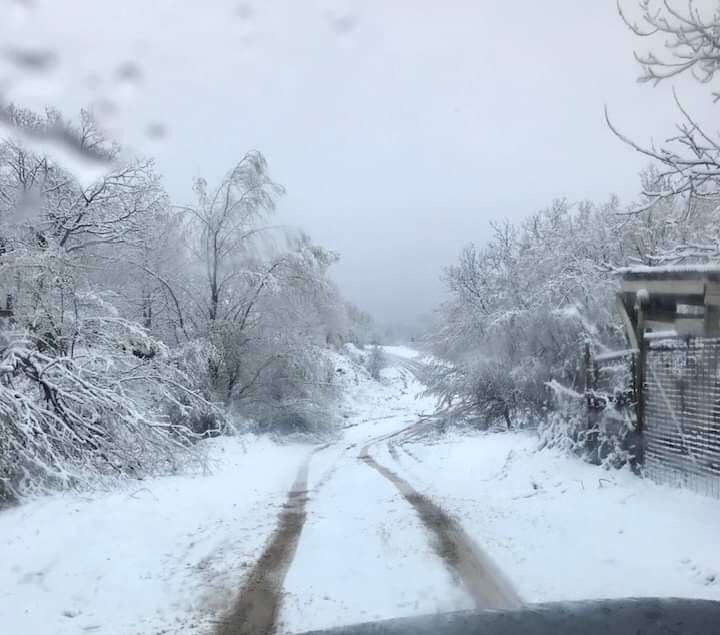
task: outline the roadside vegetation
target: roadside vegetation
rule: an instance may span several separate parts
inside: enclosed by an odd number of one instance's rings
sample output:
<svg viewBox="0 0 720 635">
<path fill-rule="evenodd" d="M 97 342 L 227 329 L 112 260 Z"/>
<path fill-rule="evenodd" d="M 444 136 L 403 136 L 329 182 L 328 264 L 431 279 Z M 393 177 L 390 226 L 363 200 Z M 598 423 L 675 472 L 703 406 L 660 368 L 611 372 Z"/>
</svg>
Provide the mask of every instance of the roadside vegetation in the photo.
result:
<svg viewBox="0 0 720 635">
<path fill-rule="evenodd" d="M 327 275 L 338 256 L 316 244 L 301 231 L 277 224 L 272 214 L 283 189 L 271 179 L 265 159 L 259 152 L 249 152 L 215 185 L 197 177 L 192 201 L 180 204 L 171 201 L 150 159 L 127 159 L 118 146 L 101 133 L 90 114 L 83 112 L 78 123 L 69 122 L 53 111 L 40 115 L 11 106 L 2 114 L 27 140 L 57 133 L 73 140 L 79 150 L 111 166 L 103 177 L 85 184 L 24 143 L 9 139 L 0 143 L 0 466 L 0 504 L 23 493 L 72 486 L 92 480 L 173 472 L 203 464 L 202 438 L 242 429 L 310 431 L 329 425 L 335 392 L 333 367 L 324 351 L 347 341 L 365 342 L 369 336 L 370 317 L 345 301 Z"/>
<path fill-rule="evenodd" d="M 700 124 L 676 93 L 679 122 L 662 145 L 645 145 L 607 121 L 616 135 L 653 161 L 640 176 L 640 200 L 625 206 L 615 195 L 602 202 L 558 200 L 520 222 L 494 224 L 492 237 L 486 245 L 468 245 L 444 275 L 450 298 L 441 308 L 428 342 L 436 361 L 429 377 L 430 391 L 440 399 L 448 418 L 484 426 L 518 427 L 545 425 L 548 443 L 563 443 L 585 453 L 584 419 L 580 414 L 584 379 L 583 356 L 586 345 L 594 355 L 626 347 L 622 325 L 614 307 L 618 270 L 624 267 L 720 262 L 720 147 L 715 131 Z M 707 87 L 708 99 L 718 98 L 713 88 L 720 57 L 720 45 L 714 35 L 720 30 L 720 11 L 702 15 L 694 4 L 682 12 L 642 0 L 631 14 L 620 14 L 636 35 L 648 37 L 661 51 L 637 56 L 643 71 L 639 81 L 657 84 L 685 74 Z M 611 439 L 607 449 L 613 464 L 622 464 L 629 456 Z"/>
</svg>

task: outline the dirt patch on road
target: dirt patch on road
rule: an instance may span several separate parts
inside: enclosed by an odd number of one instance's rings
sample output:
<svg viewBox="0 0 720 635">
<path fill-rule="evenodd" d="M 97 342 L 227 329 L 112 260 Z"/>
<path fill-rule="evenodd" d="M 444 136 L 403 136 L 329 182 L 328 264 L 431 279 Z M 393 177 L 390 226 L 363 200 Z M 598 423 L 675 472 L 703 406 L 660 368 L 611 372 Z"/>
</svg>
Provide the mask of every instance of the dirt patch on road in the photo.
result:
<svg viewBox="0 0 720 635">
<path fill-rule="evenodd" d="M 490 559 L 481 551 L 459 523 L 428 497 L 419 493 L 406 481 L 392 471 L 377 462 L 370 456 L 365 448 L 359 458 L 392 482 L 406 500 L 415 509 L 424 525 L 433 537 L 433 547 L 444 562 L 453 576 L 465 589 L 475 602 L 477 608 L 488 608 L 503 609 L 517 607 L 522 603 L 517 593 Z"/>
<path fill-rule="evenodd" d="M 282 597 L 282 589 L 284 580 L 296 550 L 300 534 L 306 519 L 307 481 L 310 460 L 314 454 L 324 446 L 311 453 L 299 470 L 295 482 L 289 492 L 276 528 L 262 554 L 247 577 L 231 610 L 218 624 L 215 630 L 215 635 L 269 635 L 274 632 Z"/>
<path fill-rule="evenodd" d="M 388 450 L 395 462 L 399 462 L 399 457 L 397 449 L 395 444 L 391 442 L 389 443 L 388 444 Z"/>
</svg>

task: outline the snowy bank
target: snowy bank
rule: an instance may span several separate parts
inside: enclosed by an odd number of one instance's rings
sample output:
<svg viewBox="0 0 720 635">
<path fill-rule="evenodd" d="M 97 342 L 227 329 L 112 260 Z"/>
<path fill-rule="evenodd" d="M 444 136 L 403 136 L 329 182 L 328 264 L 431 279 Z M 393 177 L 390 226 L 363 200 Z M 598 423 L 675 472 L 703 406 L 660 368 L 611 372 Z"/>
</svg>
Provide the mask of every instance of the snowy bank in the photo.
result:
<svg viewBox="0 0 720 635">
<path fill-rule="evenodd" d="M 215 473 L 205 476 L 179 476 L 145 480 L 119 492 L 88 497 L 67 493 L 46 497 L 0 513 L 0 621 L 2 633 L 68 635 L 86 632 L 126 635 L 141 633 L 207 633 L 208 620 L 218 617 L 230 603 L 247 566 L 255 560 L 274 527 L 275 519 L 298 467 L 310 449 L 305 445 L 279 446 L 262 439 L 245 445 L 235 438 L 214 440 Z"/>
</svg>

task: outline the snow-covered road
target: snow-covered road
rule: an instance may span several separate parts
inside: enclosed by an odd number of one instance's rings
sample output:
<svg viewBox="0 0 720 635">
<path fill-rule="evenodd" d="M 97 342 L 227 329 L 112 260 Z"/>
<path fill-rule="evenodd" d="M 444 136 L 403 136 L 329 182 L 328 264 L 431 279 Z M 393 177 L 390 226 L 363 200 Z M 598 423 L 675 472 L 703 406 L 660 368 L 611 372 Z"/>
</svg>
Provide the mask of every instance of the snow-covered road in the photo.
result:
<svg viewBox="0 0 720 635">
<path fill-rule="evenodd" d="M 512 605 L 516 598 L 511 591 L 509 600 L 476 593 L 476 588 L 484 586 L 479 565 L 465 577 L 462 565 L 470 558 L 461 558 L 461 563 L 453 562 L 451 555 L 443 552 L 431 525 L 419 514 L 393 479 L 383 475 L 385 467 L 373 461 L 375 447 L 385 447 L 396 434 L 413 426 L 432 410 L 432 403 L 418 397 L 420 387 L 404 366 L 385 373 L 391 392 L 380 391 L 376 398 L 365 397 L 355 413 L 357 424 L 347 430 L 344 443 L 319 452 L 313 459 L 308 515 L 297 552 L 284 584 L 285 598 L 278 626 L 281 632 L 294 632 L 378 619 L 462 609 L 485 605 L 494 607 Z M 492 576 L 495 572 L 491 565 L 486 572 Z M 472 549 L 462 543 L 461 548 Z"/>
<path fill-rule="evenodd" d="M 214 474 L 156 479 L 127 490 L 84 497 L 64 493 L 0 513 L 0 632 L 9 635 L 63 635 L 91 633 L 129 635 L 237 633 L 227 619 L 241 609 L 249 587 L 271 584 L 278 593 L 269 618 L 279 632 L 289 633 L 367 620 L 469 608 L 478 604 L 478 595 L 442 548 L 416 503 L 424 501 L 478 552 L 477 556 L 526 602 L 631 595 L 671 595 L 720 599 L 720 556 L 716 543 L 720 506 L 716 501 L 649 483 L 623 472 L 608 473 L 564 455 L 536 451 L 532 434 L 481 434 L 419 435 L 402 433 L 434 409 L 411 374 L 413 364 L 401 363 L 385 370 L 383 384 L 374 381 L 345 358 L 338 356 L 339 374 L 347 390 L 339 417 L 345 422 L 342 438 L 322 448 L 296 444 L 279 446 L 264 440 L 216 440 Z M 389 353 L 413 361 L 414 352 L 400 348 Z M 265 567 L 268 549 L 276 556 Z"/>
<path fill-rule="evenodd" d="M 426 613 L 470 607 L 470 599 L 452 581 L 449 573 L 435 555 L 424 534 L 421 524 L 390 483 L 351 454 L 339 458 L 335 471 L 309 503 L 307 520 L 294 561 L 285 580 L 285 598 L 280 620 L 280 631 L 293 632 L 394 616 L 400 614 Z"/>
</svg>

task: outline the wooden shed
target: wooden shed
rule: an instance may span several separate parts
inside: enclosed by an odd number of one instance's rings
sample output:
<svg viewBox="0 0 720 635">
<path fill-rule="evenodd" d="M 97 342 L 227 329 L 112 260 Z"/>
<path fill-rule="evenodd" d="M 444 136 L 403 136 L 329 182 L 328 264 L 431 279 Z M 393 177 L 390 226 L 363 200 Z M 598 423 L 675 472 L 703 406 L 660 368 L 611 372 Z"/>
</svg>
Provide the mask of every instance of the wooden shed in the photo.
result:
<svg viewBox="0 0 720 635">
<path fill-rule="evenodd" d="M 680 337 L 689 335 L 711 337 L 720 336 L 720 266 L 695 266 L 647 267 L 628 268 L 622 271 L 621 290 L 618 296 L 619 306 L 631 343 L 638 349 L 643 335 L 648 332 L 673 332 Z"/>
</svg>

